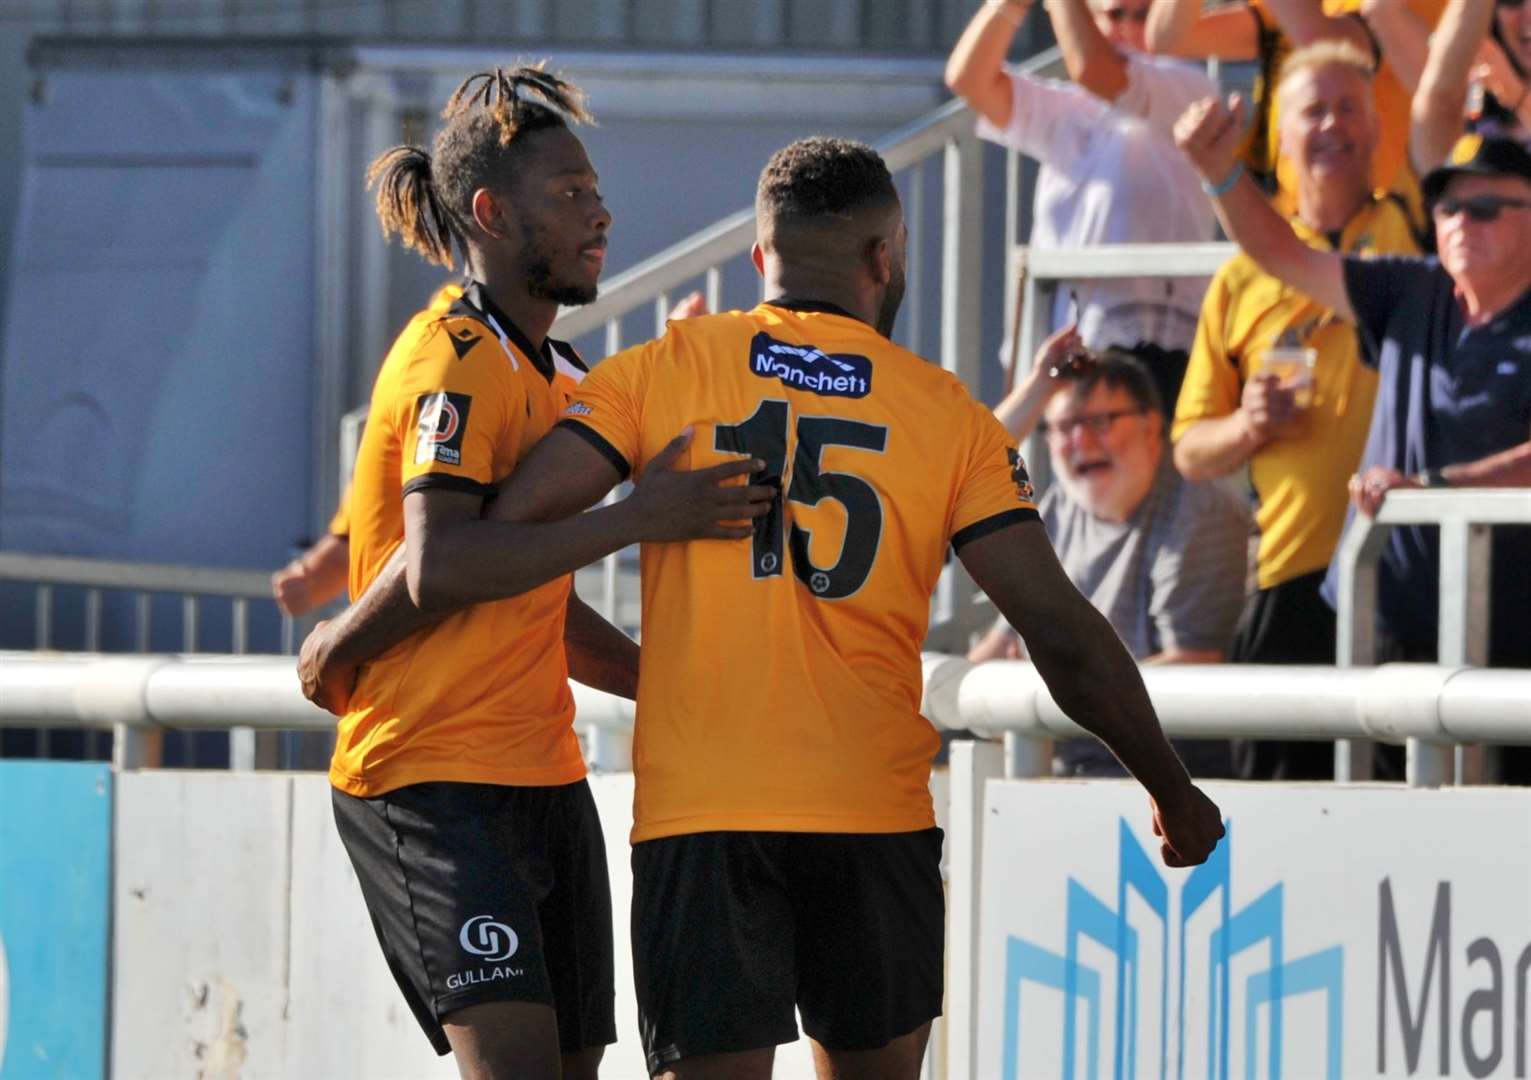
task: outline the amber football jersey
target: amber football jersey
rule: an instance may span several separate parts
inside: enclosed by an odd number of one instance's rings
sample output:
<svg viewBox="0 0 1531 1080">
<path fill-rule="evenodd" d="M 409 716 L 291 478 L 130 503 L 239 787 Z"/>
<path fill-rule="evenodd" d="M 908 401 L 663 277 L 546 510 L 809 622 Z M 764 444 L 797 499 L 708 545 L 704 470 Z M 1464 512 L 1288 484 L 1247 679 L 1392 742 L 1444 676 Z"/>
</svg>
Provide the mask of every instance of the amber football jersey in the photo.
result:
<svg viewBox="0 0 1531 1080">
<path fill-rule="evenodd" d="M 949 548 L 1036 514 L 1023 467 L 1005 430 L 954 376 L 899 347 L 835 307 L 779 301 L 755 309 L 673 322 L 664 337 L 607 360 L 587 379 L 566 413 L 566 425 L 596 446 L 622 472 L 639 472 L 687 424 L 696 430 L 682 467 L 699 468 L 748 455 L 761 459 L 782 495 L 748 540 L 645 545 L 641 554 L 643 642 L 634 754 L 636 781 L 634 840 L 713 830 L 896 833 L 933 825 L 928 766 L 940 740 L 919 712 L 922 684 L 919 658 L 933 590 Z"/>
<path fill-rule="evenodd" d="M 510 600 L 476 605 L 405 641 L 364 667 L 340 728 L 329 777 L 336 788 L 365 797 L 424 780 L 555 786 L 582 778 L 586 769 L 571 724 L 573 708 L 562 641 L 569 582 L 567 576 Z M 569 345 L 550 341 L 538 351 L 474 284 L 445 310 L 427 309 L 414 318 L 395 343 L 378 375 L 357 462 L 350 507 L 350 590 L 353 598 L 363 592 L 403 541 L 402 500 L 410 491 L 438 488 L 488 496 L 559 416 L 585 370 Z"/>
</svg>

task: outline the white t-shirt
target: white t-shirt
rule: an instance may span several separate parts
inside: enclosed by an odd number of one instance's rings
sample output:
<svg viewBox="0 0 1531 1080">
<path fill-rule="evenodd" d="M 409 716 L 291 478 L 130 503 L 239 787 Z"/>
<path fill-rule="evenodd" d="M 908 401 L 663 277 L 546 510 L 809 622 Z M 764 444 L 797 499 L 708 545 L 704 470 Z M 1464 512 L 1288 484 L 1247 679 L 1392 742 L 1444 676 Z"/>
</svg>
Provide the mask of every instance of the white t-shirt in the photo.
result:
<svg viewBox="0 0 1531 1080">
<path fill-rule="evenodd" d="M 1199 179 L 1172 141 L 1173 124 L 1188 105 L 1216 91 L 1200 69 L 1174 60 L 1128 52 L 1128 84 L 1114 103 L 1106 102 L 1076 84 L 1009 71 L 1014 95 L 1010 123 L 1003 131 L 980 117 L 976 132 L 983 138 L 1016 149 L 1041 162 L 1035 193 L 1031 245 L 1038 248 L 1075 249 L 1103 243 L 1204 242 L 1213 239 L 1215 220 L 1211 203 L 1200 188 Z M 1081 334 L 1090 348 L 1150 341 L 1167 349 L 1190 349 L 1207 278 L 1120 278 L 1078 283 Z M 1052 323 L 1057 328 L 1067 316 L 1068 288 L 1060 287 Z"/>
</svg>

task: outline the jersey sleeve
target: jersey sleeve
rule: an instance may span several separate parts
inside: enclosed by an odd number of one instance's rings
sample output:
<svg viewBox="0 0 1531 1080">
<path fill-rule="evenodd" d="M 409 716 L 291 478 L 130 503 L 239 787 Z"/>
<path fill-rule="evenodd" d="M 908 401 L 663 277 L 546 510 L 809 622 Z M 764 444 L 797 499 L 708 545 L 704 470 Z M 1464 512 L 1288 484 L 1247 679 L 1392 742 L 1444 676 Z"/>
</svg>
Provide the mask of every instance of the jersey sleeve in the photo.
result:
<svg viewBox="0 0 1531 1080">
<path fill-rule="evenodd" d="M 492 335 L 478 325 L 465 320 L 459 324 L 444 323 L 423 341 L 393 393 L 388 409 L 400 441 L 400 480 L 404 494 L 427 489 L 443 489 L 478 494 L 489 494 L 503 477 L 495 475 L 497 450 L 510 441 L 518 441 L 527 413 L 524 388 L 512 377 L 506 356 Z"/>
<path fill-rule="evenodd" d="M 602 362 L 581 381 L 558 426 L 581 437 L 604 456 L 625 480 L 642 469 L 641 436 L 644 392 L 653 351 L 657 344 L 651 342 L 614 355 Z"/>
<path fill-rule="evenodd" d="M 953 548 L 959 551 L 965 544 L 1013 524 L 1040 520 L 1028 474 L 1015 443 L 995 417 L 978 402 L 967 399 L 966 458 L 958 484 L 948 531 Z"/>
<path fill-rule="evenodd" d="M 330 535 L 344 538 L 349 536 L 350 532 L 351 504 L 352 486 L 348 484 L 342 494 L 327 530 Z"/>
<path fill-rule="evenodd" d="M 1186 372 L 1178 399 L 1174 406 L 1171 440 L 1178 440 L 1190 426 L 1199 421 L 1227 416 L 1238 407 L 1242 388 L 1236 358 L 1230 355 L 1227 330 L 1231 300 L 1226 268 L 1215 275 L 1205 295 Z"/>
</svg>

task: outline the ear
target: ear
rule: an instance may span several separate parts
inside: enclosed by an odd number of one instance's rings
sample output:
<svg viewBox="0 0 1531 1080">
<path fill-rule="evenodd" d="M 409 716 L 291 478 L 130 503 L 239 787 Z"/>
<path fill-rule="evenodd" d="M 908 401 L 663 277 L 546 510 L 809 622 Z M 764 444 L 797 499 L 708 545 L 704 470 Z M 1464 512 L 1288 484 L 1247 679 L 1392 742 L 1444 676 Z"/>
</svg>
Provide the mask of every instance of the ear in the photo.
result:
<svg viewBox="0 0 1531 1080">
<path fill-rule="evenodd" d="M 479 188 L 474 192 L 471 202 L 471 208 L 474 221 L 478 228 L 487 234 L 498 239 L 504 238 L 508 230 L 508 225 L 498 197 L 489 188 Z"/>
<path fill-rule="evenodd" d="M 892 280 L 892 250 L 889 240 L 885 237 L 875 237 L 866 242 L 865 259 L 867 270 L 876 285 L 885 285 Z"/>
<path fill-rule="evenodd" d="M 758 241 L 752 245 L 750 255 L 751 261 L 759 275 L 764 276 L 765 271 L 764 264 L 764 253 L 762 248 Z"/>
</svg>

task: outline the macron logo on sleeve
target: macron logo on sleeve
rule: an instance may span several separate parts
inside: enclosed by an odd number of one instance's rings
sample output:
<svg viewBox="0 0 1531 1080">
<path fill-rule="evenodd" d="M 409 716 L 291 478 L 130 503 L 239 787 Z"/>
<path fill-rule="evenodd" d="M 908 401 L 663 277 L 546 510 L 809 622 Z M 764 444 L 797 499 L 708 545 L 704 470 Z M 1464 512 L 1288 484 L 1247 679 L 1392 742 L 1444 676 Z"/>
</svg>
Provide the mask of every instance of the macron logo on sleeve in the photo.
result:
<svg viewBox="0 0 1531 1080">
<path fill-rule="evenodd" d="M 775 378 L 785 386 L 823 396 L 863 398 L 871 391 L 872 365 L 869 358 L 855 354 L 827 354 L 812 345 L 795 345 L 779 341 L 764 332 L 755 334 L 750 346 L 749 361 L 751 373 L 763 378 Z"/>
</svg>

